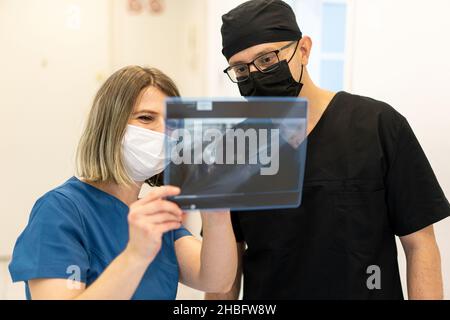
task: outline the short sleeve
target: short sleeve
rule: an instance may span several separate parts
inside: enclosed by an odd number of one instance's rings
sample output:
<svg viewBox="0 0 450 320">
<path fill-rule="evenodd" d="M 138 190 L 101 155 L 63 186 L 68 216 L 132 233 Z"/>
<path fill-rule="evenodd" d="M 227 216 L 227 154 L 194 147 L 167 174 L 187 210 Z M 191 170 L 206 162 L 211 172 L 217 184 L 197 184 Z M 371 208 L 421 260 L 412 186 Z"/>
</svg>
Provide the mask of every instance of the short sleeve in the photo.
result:
<svg viewBox="0 0 450 320">
<path fill-rule="evenodd" d="M 183 226 L 182 225 L 179 229 L 175 230 L 174 231 L 174 241 L 175 241 L 181 238 L 186 236 L 190 236 L 192 235 L 190 231 L 189 231 Z"/>
<path fill-rule="evenodd" d="M 14 282 L 45 278 L 51 278 L 66 279 L 75 276 L 75 271 L 79 275 L 80 281 L 85 283 L 89 266 L 89 256 L 84 245 L 85 241 L 83 226 L 77 208 L 71 200 L 56 191 L 51 191 L 37 201 L 32 210 L 28 224 L 18 239 L 14 248 L 12 260 L 9 266 L 10 273 Z"/>
<path fill-rule="evenodd" d="M 386 180 L 387 196 L 387 201 L 390 217 L 394 232 L 399 236 L 408 235 L 435 223 L 449 216 L 450 214 L 450 205 L 443 192 L 428 160 L 416 137 L 406 119 L 402 117 L 397 137 L 395 153 L 392 158 L 392 163 L 389 165 Z"/>
</svg>

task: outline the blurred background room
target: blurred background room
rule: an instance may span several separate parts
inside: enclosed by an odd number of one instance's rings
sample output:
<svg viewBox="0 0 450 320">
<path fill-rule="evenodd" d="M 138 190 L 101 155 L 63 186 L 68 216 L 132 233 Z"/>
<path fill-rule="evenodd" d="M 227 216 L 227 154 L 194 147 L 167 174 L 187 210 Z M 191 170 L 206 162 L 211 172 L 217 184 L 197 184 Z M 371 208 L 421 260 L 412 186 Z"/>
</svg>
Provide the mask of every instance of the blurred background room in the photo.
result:
<svg viewBox="0 0 450 320">
<path fill-rule="evenodd" d="M 222 71 L 228 65 L 221 53 L 220 16 L 244 1 L 234 0 L 0 0 L 0 169 L 2 181 L 0 188 L 0 299 L 24 299 L 24 284 L 12 284 L 7 268 L 15 241 L 26 224 L 32 205 L 43 194 L 74 175 L 75 151 L 85 118 L 97 89 L 112 72 L 126 65 L 156 66 L 175 80 L 184 96 L 239 96 L 238 90 Z M 448 40 L 450 0 L 291 0 L 287 2 L 294 8 L 303 34 L 311 36 L 313 43 L 312 56 L 308 67 L 313 80 L 321 86 L 334 91 L 343 90 L 388 102 L 408 119 L 428 157 L 446 195 L 450 197 L 450 44 Z M 450 221 L 446 220 L 435 227 L 441 252 L 446 299 L 450 299 Z M 178 299 L 202 299 L 202 293 L 180 286 Z M 197 235 L 201 226 L 198 213 L 188 217 L 187 227 Z M 403 284 L 406 272 L 403 250 L 398 251 Z"/>
</svg>

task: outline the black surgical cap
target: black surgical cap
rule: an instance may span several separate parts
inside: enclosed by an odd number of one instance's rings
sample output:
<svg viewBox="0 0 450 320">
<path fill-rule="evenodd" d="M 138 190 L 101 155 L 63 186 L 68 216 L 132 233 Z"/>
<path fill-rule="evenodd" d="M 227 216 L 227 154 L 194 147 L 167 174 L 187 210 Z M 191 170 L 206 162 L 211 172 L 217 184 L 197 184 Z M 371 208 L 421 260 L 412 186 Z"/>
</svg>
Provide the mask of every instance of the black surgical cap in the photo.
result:
<svg viewBox="0 0 450 320">
<path fill-rule="evenodd" d="M 229 60 L 235 54 L 252 46 L 264 43 L 287 41 L 295 41 L 301 38 L 302 34 L 296 21 L 295 15 L 291 7 L 283 1 L 279 0 L 252 0 L 244 3 L 222 16 L 223 25 L 221 29 L 223 49 L 221 53 Z"/>
</svg>

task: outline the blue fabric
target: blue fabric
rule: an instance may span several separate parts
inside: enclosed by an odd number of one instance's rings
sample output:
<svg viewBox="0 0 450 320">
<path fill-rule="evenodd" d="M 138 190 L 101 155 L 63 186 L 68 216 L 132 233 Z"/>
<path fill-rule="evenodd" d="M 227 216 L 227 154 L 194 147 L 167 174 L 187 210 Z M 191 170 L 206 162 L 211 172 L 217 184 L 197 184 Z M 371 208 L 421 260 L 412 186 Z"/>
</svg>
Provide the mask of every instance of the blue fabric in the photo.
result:
<svg viewBox="0 0 450 320">
<path fill-rule="evenodd" d="M 31 299 L 28 286 L 28 280 L 32 279 L 49 278 L 68 279 L 73 273 L 73 267 L 80 271 L 81 281 L 89 285 L 93 283 L 110 263 L 125 249 L 128 241 L 128 223 L 127 218 L 129 207 L 118 199 L 73 177 L 62 185 L 44 195 L 37 201 L 32 210 L 28 224 L 16 242 L 11 263 L 9 269 L 14 282 L 25 281 L 27 298 Z M 161 250 L 148 268 L 132 299 L 145 299 L 170 300 L 176 297 L 179 275 L 179 269 L 174 246 L 174 242 L 178 239 L 191 233 L 183 227 L 177 230 L 164 233 Z"/>
</svg>

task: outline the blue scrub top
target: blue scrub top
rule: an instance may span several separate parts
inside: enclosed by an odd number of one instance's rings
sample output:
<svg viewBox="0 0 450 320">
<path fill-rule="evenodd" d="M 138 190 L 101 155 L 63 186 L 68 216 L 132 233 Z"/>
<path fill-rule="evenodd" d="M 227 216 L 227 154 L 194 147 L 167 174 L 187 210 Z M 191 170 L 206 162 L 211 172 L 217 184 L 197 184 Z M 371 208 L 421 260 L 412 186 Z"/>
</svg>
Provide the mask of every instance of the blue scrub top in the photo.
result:
<svg viewBox="0 0 450 320">
<path fill-rule="evenodd" d="M 77 179 L 73 177 L 62 185 L 44 195 L 37 201 L 32 210 L 28 224 L 16 242 L 11 263 L 9 269 L 14 282 L 25 281 L 27 299 L 31 299 L 30 292 L 28 286 L 28 280 L 46 278 L 71 279 L 79 273 L 81 281 L 88 286 L 94 282 L 111 262 L 125 249 L 129 239 L 127 215 L 129 210 L 128 206 L 115 197 Z M 149 266 L 143 277 L 132 299 L 144 299 L 171 300 L 176 298 L 179 275 L 179 269 L 174 246 L 174 242 L 181 237 L 191 234 L 183 227 L 164 234 L 160 252 Z"/>
</svg>

